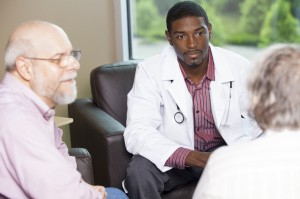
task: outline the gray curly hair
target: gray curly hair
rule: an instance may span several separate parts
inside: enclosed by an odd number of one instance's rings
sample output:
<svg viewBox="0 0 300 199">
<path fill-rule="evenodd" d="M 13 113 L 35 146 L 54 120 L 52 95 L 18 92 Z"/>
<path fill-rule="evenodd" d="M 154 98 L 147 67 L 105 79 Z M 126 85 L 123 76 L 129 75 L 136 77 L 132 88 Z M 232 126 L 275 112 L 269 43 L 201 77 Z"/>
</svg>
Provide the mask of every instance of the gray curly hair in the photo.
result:
<svg viewBox="0 0 300 199">
<path fill-rule="evenodd" d="M 255 63 L 256 71 L 249 84 L 250 93 L 252 94 L 251 101 L 250 114 L 255 118 L 259 126 L 264 130 L 269 129 L 278 130 L 286 128 L 289 129 L 296 129 L 300 127 L 300 51 L 300 46 L 292 44 L 274 44 L 266 49 L 260 56 Z"/>
</svg>

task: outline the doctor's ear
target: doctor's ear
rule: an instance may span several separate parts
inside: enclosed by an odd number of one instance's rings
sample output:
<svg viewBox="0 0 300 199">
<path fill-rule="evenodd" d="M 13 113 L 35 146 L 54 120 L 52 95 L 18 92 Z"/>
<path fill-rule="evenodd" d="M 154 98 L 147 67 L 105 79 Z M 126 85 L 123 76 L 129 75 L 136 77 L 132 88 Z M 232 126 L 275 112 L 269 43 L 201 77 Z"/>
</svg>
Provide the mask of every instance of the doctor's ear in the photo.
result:
<svg viewBox="0 0 300 199">
<path fill-rule="evenodd" d="M 168 30 L 165 30 L 165 34 L 168 41 L 171 46 L 173 46 L 173 42 L 172 42 L 170 34 Z"/>
<path fill-rule="evenodd" d="M 209 39 L 210 40 L 211 39 L 212 31 L 212 24 L 210 22 L 208 25 Z"/>
</svg>

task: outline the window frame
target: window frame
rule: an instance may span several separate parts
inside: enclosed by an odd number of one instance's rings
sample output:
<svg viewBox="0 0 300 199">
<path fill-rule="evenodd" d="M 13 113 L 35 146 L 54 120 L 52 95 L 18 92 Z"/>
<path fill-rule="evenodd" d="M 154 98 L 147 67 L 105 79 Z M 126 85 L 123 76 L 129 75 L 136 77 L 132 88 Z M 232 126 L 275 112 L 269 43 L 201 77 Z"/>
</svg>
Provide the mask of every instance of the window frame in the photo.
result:
<svg viewBox="0 0 300 199">
<path fill-rule="evenodd" d="M 130 22 L 129 13 L 131 13 L 127 10 L 129 9 L 128 3 L 129 5 L 129 0 L 114 0 L 115 21 L 115 41 L 116 57 L 117 61 L 125 61 L 130 60 L 130 49 L 129 44 L 131 40 L 129 32 L 130 28 L 129 29 Z"/>
</svg>

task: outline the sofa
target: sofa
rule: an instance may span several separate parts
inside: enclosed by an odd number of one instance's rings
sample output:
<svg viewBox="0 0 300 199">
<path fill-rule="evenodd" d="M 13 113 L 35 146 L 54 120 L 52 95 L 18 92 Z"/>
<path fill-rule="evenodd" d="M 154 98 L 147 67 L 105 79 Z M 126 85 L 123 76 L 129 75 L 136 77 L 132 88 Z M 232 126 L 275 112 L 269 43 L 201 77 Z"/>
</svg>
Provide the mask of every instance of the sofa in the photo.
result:
<svg viewBox="0 0 300 199">
<path fill-rule="evenodd" d="M 73 103 L 68 106 L 69 117 L 73 118 L 74 122 L 70 125 L 71 147 L 80 147 L 85 148 L 90 152 L 92 159 L 94 179 L 95 184 L 106 186 L 115 187 L 122 189 L 122 182 L 126 175 L 126 170 L 127 166 L 133 154 L 128 153 L 125 147 L 123 135 L 126 123 L 127 101 L 127 94 L 132 89 L 137 61 L 127 61 L 99 66 L 93 69 L 90 74 L 90 82 L 92 98 L 84 98 L 78 99 Z M 167 199 L 185 198 L 186 199 L 191 198 L 196 185 L 196 183 L 192 183 L 166 193 L 163 193 L 162 198 Z"/>
</svg>

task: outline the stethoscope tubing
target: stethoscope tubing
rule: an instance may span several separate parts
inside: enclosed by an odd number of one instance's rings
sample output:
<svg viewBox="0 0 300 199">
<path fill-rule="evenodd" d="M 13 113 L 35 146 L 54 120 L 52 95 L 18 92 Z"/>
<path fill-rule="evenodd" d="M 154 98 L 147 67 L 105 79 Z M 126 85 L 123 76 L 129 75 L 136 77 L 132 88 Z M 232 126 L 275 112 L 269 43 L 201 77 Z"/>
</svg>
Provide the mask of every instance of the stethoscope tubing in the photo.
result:
<svg viewBox="0 0 300 199">
<path fill-rule="evenodd" d="M 179 124 L 183 123 L 184 119 L 184 116 L 180 109 L 178 105 L 176 103 L 177 109 L 177 111 L 174 115 L 174 120 Z"/>
<path fill-rule="evenodd" d="M 180 109 L 178 105 L 176 103 L 177 111 L 174 115 L 174 118 L 175 122 L 178 122 L 176 123 L 180 124 L 184 122 L 184 116 Z M 228 121 L 230 108 L 231 102 L 231 95 L 232 85 L 233 81 L 230 81 L 229 84 L 230 89 L 229 94 L 229 106 L 227 115 L 226 120 L 226 124 Z"/>
</svg>

